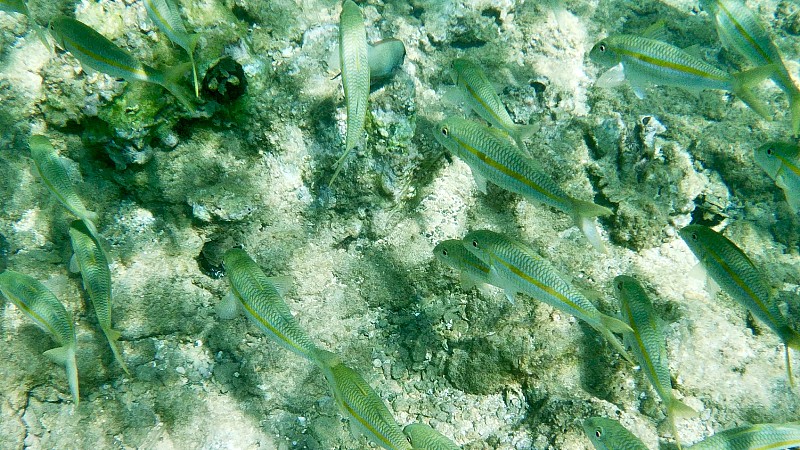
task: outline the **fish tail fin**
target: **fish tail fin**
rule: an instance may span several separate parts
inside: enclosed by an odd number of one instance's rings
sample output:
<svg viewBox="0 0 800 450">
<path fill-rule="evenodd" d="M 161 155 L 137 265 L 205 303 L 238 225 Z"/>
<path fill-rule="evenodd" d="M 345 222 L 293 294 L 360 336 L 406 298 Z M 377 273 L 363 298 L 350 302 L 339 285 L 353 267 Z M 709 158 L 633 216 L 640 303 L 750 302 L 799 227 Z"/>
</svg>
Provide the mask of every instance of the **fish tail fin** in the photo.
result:
<svg viewBox="0 0 800 450">
<path fill-rule="evenodd" d="M 628 333 L 633 333 L 633 329 L 627 324 L 621 320 L 614 317 L 602 314 L 600 316 L 600 323 L 606 328 L 612 332 L 621 334 Z"/>
<path fill-rule="evenodd" d="M 792 371 L 790 353 L 790 348 L 796 350 L 800 350 L 800 333 L 795 332 L 794 330 L 790 330 L 789 337 L 785 344 L 785 361 L 788 379 L 790 387 L 794 388 L 795 385 Z"/>
<path fill-rule="evenodd" d="M 130 375 L 130 372 L 125 362 L 122 357 L 119 347 L 118 341 L 121 335 L 120 331 L 109 328 L 105 328 L 107 329 L 103 329 L 105 335 L 111 348 L 113 354 L 116 360 L 124 370 L 126 374 Z"/>
<path fill-rule="evenodd" d="M 194 51 L 196 47 L 199 40 L 200 35 L 195 33 L 196 34 L 188 34 L 187 39 L 188 45 L 186 49 L 190 59 L 190 62 L 192 65 L 194 86 L 195 90 L 196 97 L 199 98 L 199 84 L 198 77 L 197 66 L 196 62 L 194 58 Z"/>
<path fill-rule="evenodd" d="M 610 215 L 614 212 L 605 207 L 590 202 L 579 200 L 573 200 L 573 219 L 576 225 L 583 233 L 591 245 L 604 254 L 606 250 L 599 233 L 595 225 L 594 217 Z"/>
<path fill-rule="evenodd" d="M 677 428 L 675 421 L 675 416 L 669 406 L 668 408 L 667 419 L 669 423 L 670 428 L 678 450 L 682 450 L 682 447 Z"/>
<path fill-rule="evenodd" d="M 51 349 L 44 352 L 44 355 L 52 361 L 65 367 L 65 369 L 71 394 L 76 407 L 79 403 L 79 391 L 78 374 L 75 350 L 74 345 L 70 345 Z"/>
<path fill-rule="evenodd" d="M 751 89 L 774 74 L 777 70 L 775 65 L 771 64 L 732 74 L 734 80 L 733 87 L 733 92 L 750 108 L 766 120 L 772 120 L 763 102 L 753 93 Z"/>
<path fill-rule="evenodd" d="M 192 62 L 183 63 L 173 67 L 165 69 L 164 73 L 162 86 L 175 96 L 189 111 L 194 112 L 196 108 L 192 100 L 190 95 L 180 83 L 180 81 L 185 73 L 189 70 L 194 67 L 193 56 L 192 58 Z"/>
<path fill-rule="evenodd" d="M 530 156 L 529 152 L 523 141 L 535 133 L 540 129 L 540 124 L 532 124 L 530 125 L 515 125 L 515 126 L 511 133 L 514 140 L 520 150 L 527 155 Z"/>
<path fill-rule="evenodd" d="M 335 169 L 334 173 L 327 184 L 332 187 L 334 181 L 336 180 L 339 174 L 343 167 L 345 160 L 350 153 L 353 147 L 347 147 L 339 159 L 335 162 Z"/>
<path fill-rule="evenodd" d="M 624 346 L 617 338 L 610 329 L 605 326 L 606 321 L 601 315 L 601 322 L 603 325 L 595 328 L 598 332 L 602 334 L 607 341 L 612 345 L 617 352 L 621 355 L 630 363 L 634 365 L 636 364 L 631 356 Z M 609 319 L 615 319 L 609 316 L 604 316 Z M 617 320 L 619 322 L 624 325 L 622 322 Z"/>
<path fill-rule="evenodd" d="M 667 406 L 668 414 L 673 417 L 688 418 L 697 416 L 697 411 L 688 405 L 681 401 L 673 397 Z"/>
<path fill-rule="evenodd" d="M 791 117 L 791 122 L 792 136 L 797 137 L 800 133 L 800 90 L 792 85 L 789 95 L 789 105 Z"/>
</svg>

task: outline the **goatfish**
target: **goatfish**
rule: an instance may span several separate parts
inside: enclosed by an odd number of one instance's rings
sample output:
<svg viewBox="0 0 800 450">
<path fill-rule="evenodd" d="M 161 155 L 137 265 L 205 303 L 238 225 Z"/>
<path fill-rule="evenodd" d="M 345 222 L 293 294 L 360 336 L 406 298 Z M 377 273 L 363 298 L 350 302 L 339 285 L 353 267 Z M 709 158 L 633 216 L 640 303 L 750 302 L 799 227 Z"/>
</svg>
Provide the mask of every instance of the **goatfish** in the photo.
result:
<svg viewBox="0 0 800 450">
<path fill-rule="evenodd" d="M 672 86 L 681 88 L 690 92 L 697 92 L 707 89 L 714 89 L 732 92 L 752 109 L 764 118 L 770 120 L 766 108 L 751 91 L 752 87 L 771 75 L 774 67 L 768 66 L 737 73 L 726 72 L 668 43 L 642 36 L 632 35 L 618 35 L 608 37 L 595 44 L 589 54 L 591 60 L 602 65 L 614 67 L 601 77 L 596 84 L 602 87 L 611 87 L 619 83 L 624 79 L 628 81 L 639 99 L 644 97 L 644 88 L 649 85 Z"/>
<path fill-rule="evenodd" d="M 700 262 L 712 280 L 735 300 L 746 308 L 757 318 L 769 327 L 781 340 L 785 347 L 785 359 L 789 383 L 793 388 L 794 384 L 790 362 L 789 347 L 800 351 L 800 333 L 790 328 L 787 322 L 773 298 L 772 293 L 762 276 L 748 257 L 730 240 L 713 230 L 702 225 L 689 225 L 680 230 L 679 234 Z"/>
<path fill-rule="evenodd" d="M 123 359 L 117 342 L 120 336 L 120 332 L 112 328 L 111 311 L 112 296 L 111 281 L 111 275 L 106 254 L 97 238 L 90 232 L 82 221 L 73 221 L 70 227 L 69 234 L 74 254 L 70 260 L 69 269 L 73 272 L 80 272 L 82 277 L 83 285 L 91 300 L 100 326 L 111 348 L 114 357 L 126 373 L 130 373 Z"/>
<path fill-rule="evenodd" d="M 231 290 L 217 307 L 217 312 L 222 319 L 232 319 L 240 309 L 244 311 L 248 318 L 254 323 L 274 341 L 285 348 L 313 362 L 316 346 L 298 324 L 282 297 L 282 293 L 288 290 L 289 283 L 285 277 L 267 277 L 257 264 L 242 249 L 234 248 L 227 251 L 223 256 L 223 266 L 230 282 Z"/>
<path fill-rule="evenodd" d="M 451 152 L 466 162 L 470 167 L 479 191 L 486 194 L 486 179 L 502 188 L 518 194 L 528 199 L 551 206 L 570 215 L 591 244 L 601 252 L 606 251 L 594 223 L 594 217 L 613 214 L 611 210 L 593 203 L 576 199 L 569 196 L 548 176 L 539 167 L 535 161 L 527 157 L 506 139 L 500 136 L 491 128 L 457 117 L 452 117 L 439 122 L 435 136 L 436 140 Z"/>
<path fill-rule="evenodd" d="M 29 140 L 29 145 L 34 163 L 37 171 L 47 188 L 65 208 L 82 221 L 93 236 L 99 240 L 99 234 L 94 223 L 98 217 L 97 213 L 88 209 L 76 192 L 65 167 L 48 138 L 41 135 L 32 135 Z"/>
<path fill-rule="evenodd" d="M 673 396 L 668 357 L 665 346 L 665 340 L 650 300 L 645 291 L 636 279 L 629 276 L 620 275 L 614 279 L 614 286 L 620 305 L 620 309 L 624 322 L 632 328 L 633 332 L 623 333 L 623 341 L 632 351 L 634 357 L 647 376 L 666 408 L 668 419 L 679 450 L 681 446 L 674 420 L 676 416 L 692 416 L 696 414 L 694 410 Z"/>
<path fill-rule="evenodd" d="M 365 435 L 370 441 L 387 450 L 411 450 L 412 448 L 393 416 L 384 402 L 359 373 L 347 366 L 334 354 L 325 350 L 317 349 L 315 359 L 326 379 L 335 401 L 339 405 L 342 415 L 349 420 L 351 427 L 351 432 L 356 436 L 360 433 Z"/>
<path fill-rule="evenodd" d="M 0 273 L 0 292 L 10 301 L 33 320 L 39 327 L 50 334 L 59 346 L 44 352 L 45 356 L 60 365 L 64 365 L 72 397 L 75 404 L 79 405 L 79 392 L 78 373 L 76 359 L 76 339 L 72 316 L 50 290 L 41 283 L 30 276 L 9 270 Z"/>
<path fill-rule="evenodd" d="M 370 68 L 364 18 L 360 8 L 351 0 L 345 0 L 342 7 L 339 29 L 339 50 L 342 81 L 346 103 L 347 117 L 347 127 L 344 154 L 336 161 L 334 173 L 329 182 L 329 186 L 333 184 L 343 166 L 344 161 L 354 147 L 358 145 L 364 132 L 370 86 Z"/>
<path fill-rule="evenodd" d="M 370 78 L 370 83 L 373 85 L 390 77 L 394 72 L 403 62 L 406 52 L 403 42 L 397 39 L 392 38 L 376 42 L 372 44 L 368 44 L 368 58 Z"/>
<path fill-rule="evenodd" d="M 428 425 L 421 423 L 413 423 L 408 425 L 403 429 L 403 433 L 407 436 L 414 448 L 429 450 L 458 450 L 461 448 Z"/>
<path fill-rule="evenodd" d="M 520 150 L 527 153 L 523 140 L 540 129 L 538 125 L 522 125 L 514 123 L 505 107 L 485 73 L 478 65 L 466 59 L 458 58 L 451 63 L 451 76 L 453 81 L 459 89 L 467 106 L 492 125 L 509 134 L 516 143 Z"/>
<path fill-rule="evenodd" d="M 140 62 L 129 53 L 116 45 L 93 29 L 78 21 L 67 17 L 58 17 L 52 21 L 50 25 L 51 33 L 57 43 L 64 49 L 72 54 L 84 67 L 129 81 L 141 81 L 158 84 L 169 91 L 189 110 L 193 112 L 194 108 L 190 97 L 178 81 L 188 68 L 187 64 L 182 64 L 164 71 L 157 70 Z"/>
<path fill-rule="evenodd" d="M 505 291 L 507 296 L 512 297 L 521 292 L 556 309 L 574 316 L 590 325 L 608 340 L 615 349 L 629 361 L 634 362 L 623 346 L 612 333 L 633 333 L 631 327 L 620 320 L 602 313 L 577 289 L 561 276 L 558 271 L 526 245 L 521 242 L 488 230 L 478 230 L 468 233 L 463 239 L 463 245 L 479 259 L 490 267 L 489 282 Z"/>
<path fill-rule="evenodd" d="M 144 6 L 150 18 L 157 26 L 164 33 L 174 42 L 186 51 L 190 59 L 192 65 L 195 91 L 196 97 L 199 97 L 199 86 L 197 73 L 197 69 L 193 54 L 199 38 L 199 34 L 188 33 L 186 29 L 177 6 L 172 0 L 144 0 Z"/>
<path fill-rule="evenodd" d="M 688 447 L 687 450 L 777 450 L 793 448 L 800 446 L 800 422 L 792 422 L 783 424 L 759 424 L 734 428 L 717 433 Z"/>
<path fill-rule="evenodd" d="M 755 150 L 754 157 L 755 161 L 775 182 L 777 186 L 783 190 L 786 199 L 792 210 L 796 213 L 800 213 L 800 146 L 793 143 L 770 142 L 759 147 Z"/>
<path fill-rule="evenodd" d="M 648 450 L 641 440 L 634 435 L 617 421 L 612 419 L 600 417 L 593 417 L 586 419 L 583 423 L 583 428 L 586 435 L 592 443 L 596 450 Z"/>
<path fill-rule="evenodd" d="M 800 130 L 800 91 L 788 71 L 782 59 L 779 51 L 764 28 L 750 9 L 740 0 L 703 0 L 703 5 L 713 16 L 716 28 L 723 45 L 740 53 L 747 61 L 756 66 L 770 66 L 774 69 L 770 77 L 782 91 L 787 94 L 790 108 L 792 132 L 796 136 Z"/>
<path fill-rule="evenodd" d="M 473 254 L 465 248 L 461 240 L 456 239 L 442 241 L 434 247 L 433 252 L 437 260 L 458 271 L 460 275 L 460 279 L 462 287 L 467 290 L 477 285 L 485 284 L 489 284 L 489 276 L 490 268 Z"/>
</svg>

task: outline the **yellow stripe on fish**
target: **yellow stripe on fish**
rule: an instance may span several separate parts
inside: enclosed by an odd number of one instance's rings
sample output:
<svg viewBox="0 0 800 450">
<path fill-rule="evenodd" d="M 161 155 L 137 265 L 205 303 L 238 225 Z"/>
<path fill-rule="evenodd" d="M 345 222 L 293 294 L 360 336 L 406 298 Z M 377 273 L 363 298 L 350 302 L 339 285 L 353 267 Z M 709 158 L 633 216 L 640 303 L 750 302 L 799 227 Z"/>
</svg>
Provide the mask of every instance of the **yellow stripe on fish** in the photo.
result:
<svg viewBox="0 0 800 450">
<path fill-rule="evenodd" d="M 687 448 L 687 450 L 776 450 L 787 449 L 800 446 L 800 422 L 791 422 L 783 424 L 759 424 L 739 427 L 722 431 L 711 436 Z"/>
<path fill-rule="evenodd" d="M 187 32 L 177 6 L 172 0 L 144 0 L 144 5 L 147 12 L 153 22 L 174 42 L 183 48 L 187 53 L 190 59 L 192 65 L 195 91 L 196 96 L 199 97 L 199 86 L 197 72 L 197 68 L 193 54 L 198 41 L 199 35 Z"/>
</svg>

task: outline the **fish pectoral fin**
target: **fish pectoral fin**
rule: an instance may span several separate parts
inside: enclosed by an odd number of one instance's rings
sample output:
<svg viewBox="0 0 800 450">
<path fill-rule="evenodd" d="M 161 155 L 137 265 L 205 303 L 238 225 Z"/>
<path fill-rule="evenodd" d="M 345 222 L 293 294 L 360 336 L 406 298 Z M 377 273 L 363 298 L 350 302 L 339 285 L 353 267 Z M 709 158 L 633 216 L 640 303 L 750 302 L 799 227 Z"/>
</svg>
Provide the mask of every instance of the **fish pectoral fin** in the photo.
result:
<svg viewBox="0 0 800 450">
<path fill-rule="evenodd" d="M 268 279 L 274 286 L 280 295 L 284 296 L 290 291 L 294 284 L 292 276 L 285 275 L 287 276 L 280 276 L 268 277 Z"/>
<path fill-rule="evenodd" d="M 516 293 L 514 290 L 504 289 L 504 292 L 505 296 L 509 302 L 513 305 L 515 305 L 515 297 Z"/>
<path fill-rule="evenodd" d="M 239 308 L 239 302 L 234 293 L 230 291 L 223 297 L 222 301 L 215 306 L 215 310 L 220 319 L 227 320 L 235 318 L 238 312 Z"/>
<path fill-rule="evenodd" d="M 478 284 L 475 279 L 465 272 L 461 272 L 459 278 L 461 286 L 463 290 L 470 290 Z"/>
<path fill-rule="evenodd" d="M 478 191 L 485 195 L 487 194 L 487 185 L 486 178 L 481 175 L 474 170 L 472 172 Z"/>
<path fill-rule="evenodd" d="M 626 78 L 623 64 L 619 63 L 605 72 L 596 80 L 595 85 L 602 88 L 612 88 L 620 86 L 625 82 Z"/>
<path fill-rule="evenodd" d="M 76 255 L 73 253 L 71 257 L 69 262 L 68 269 L 71 273 L 77 273 L 81 272 L 79 263 L 78 263 Z"/>
<path fill-rule="evenodd" d="M 69 355 L 69 350 L 65 347 L 57 347 L 43 352 L 44 357 L 45 356 L 53 362 L 60 365 L 66 365 Z"/>
</svg>

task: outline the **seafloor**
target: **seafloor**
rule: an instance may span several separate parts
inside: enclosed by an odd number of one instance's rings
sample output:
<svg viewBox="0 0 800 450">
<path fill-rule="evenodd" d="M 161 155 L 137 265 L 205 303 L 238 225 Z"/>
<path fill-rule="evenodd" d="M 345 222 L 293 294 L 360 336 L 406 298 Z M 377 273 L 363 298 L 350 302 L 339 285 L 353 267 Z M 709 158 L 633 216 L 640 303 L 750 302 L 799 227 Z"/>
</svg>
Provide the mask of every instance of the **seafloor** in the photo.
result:
<svg viewBox="0 0 800 450">
<path fill-rule="evenodd" d="M 290 275 L 296 282 L 285 299 L 311 337 L 361 373 L 387 402 L 400 424 L 425 421 L 466 449 L 589 449 L 580 425 L 587 416 L 601 415 L 619 419 L 651 448 L 674 448 L 659 400 L 643 373 L 616 355 L 593 329 L 545 305 L 524 299 L 512 306 L 499 291 L 462 290 L 456 273 L 433 260 L 433 245 L 478 228 L 490 228 L 526 240 L 610 314 L 617 310 L 611 282 L 617 274 L 632 274 L 645 282 L 664 325 L 676 395 L 701 413 L 677 423 L 685 444 L 739 424 L 798 420 L 800 391 L 788 388 L 781 341 L 726 295 L 709 296 L 702 279 L 689 275 L 697 261 L 675 231 L 691 221 L 716 226 L 752 257 L 795 319 L 800 315 L 800 223 L 778 188 L 753 161 L 752 150 L 768 140 L 789 139 L 786 97 L 769 81 L 758 89 L 777 117 L 767 123 L 726 92 L 705 91 L 696 96 L 675 88 L 654 88 L 640 101 L 629 88 L 599 89 L 592 84 L 601 71 L 586 55 L 593 44 L 610 33 L 636 33 L 664 19 L 669 40 L 728 70 L 747 67 L 735 52 L 722 50 L 709 17 L 694 1 L 569 0 L 562 2 L 466 0 L 361 1 L 370 42 L 394 36 L 405 43 L 408 56 L 396 75 L 371 93 L 366 149 L 356 151 L 333 187 L 326 185 L 343 147 L 345 112 L 341 84 L 330 61 L 337 48 L 337 0 L 180 0 L 188 28 L 202 34 L 197 53 L 201 74 L 219 57 L 227 53 L 243 65 L 249 81 L 247 94 L 230 106 L 188 114 L 161 88 L 85 72 L 69 53 L 49 53 L 21 15 L 0 13 L 0 253 L 3 265 L 43 281 L 76 316 L 82 400 L 78 408 L 71 402 L 63 369 L 41 355 L 55 344 L 13 305 L 3 299 L 0 320 L 0 448 L 287 449 L 360 449 L 369 444 L 350 435 L 318 369 L 276 345 L 245 318 L 220 322 L 213 309 L 229 287 L 217 271 L 223 251 L 240 244 L 271 275 Z M 436 121 L 464 112 L 450 99 L 449 62 L 462 55 L 484 66 L 516 121 L 542 124 L 527 145 L 546 170 L 571 195 L 613 207 L 616 215 L 599 221 L 610 251 L 604 256 L 592 249 L 567 215 L 490 186 L 488 196 L 478 193 L 467 165 L 444 151 L 431 136 Z M 66 271 L 71 252 L 67 231 L 71 218 L 36 176 L 26 142 L 32 133 L 45 133 L 70 164 L 82 197 L 101 215 L 97 227 L 111 245 L 115 321 L 131 377 L 115 363 L 77 276 Z M 185 60 L 187 54 L 153 26 L 139 0 L 31 0 L 28 6 L 41 25 L 60 13 L 80 19 L 148 63 L 161 68 Z M 794 1 L 747 1 L 768 28 L 793 74 L 800 72 L 800 15 Z"/>
</svg>

